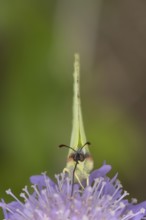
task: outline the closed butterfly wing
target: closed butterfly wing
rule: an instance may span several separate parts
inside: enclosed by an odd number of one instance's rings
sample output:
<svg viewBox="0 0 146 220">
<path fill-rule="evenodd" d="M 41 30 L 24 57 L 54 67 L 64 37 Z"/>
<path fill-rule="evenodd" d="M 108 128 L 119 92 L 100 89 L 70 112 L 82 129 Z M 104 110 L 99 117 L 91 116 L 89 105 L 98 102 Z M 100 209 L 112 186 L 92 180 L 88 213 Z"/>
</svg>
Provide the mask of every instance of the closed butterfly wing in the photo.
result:
<svg viewBox="0 0 146 220">
<path fill-rule="evenodd" d="M 90 154 L 88 143 L 83 149 L 82 147 L 87 141 L 84 129 L 81 108 L 80 89 L 80 64 L 79 55 L 75 53 L 74 71 L 73 75 L 74 79 L 74 88 L 73 107 L 73 119 L 71 139 L 70 143 L 70 147 L 72 148 L 76 151 L 80 151 L 81 147 L 82 148 L 82 152 L 84 155 L 84 160 L 82 161 L 79 160 L 77 164 L 76 163 L 73 156 L 74 156 L 74 152 L 71 148 L 69 150 L 66 167 L 64 170 L 65 171 L 69 173 L 69 175 L 73 175 L 74 168 L 76 167 L 74 174 L 75 176 L 75 181 L 78 181 L 81 185 L 82 180 L 87 179 L 89 175 L 89 174 L 93 168 L 93 160 Z"/>
</svg>

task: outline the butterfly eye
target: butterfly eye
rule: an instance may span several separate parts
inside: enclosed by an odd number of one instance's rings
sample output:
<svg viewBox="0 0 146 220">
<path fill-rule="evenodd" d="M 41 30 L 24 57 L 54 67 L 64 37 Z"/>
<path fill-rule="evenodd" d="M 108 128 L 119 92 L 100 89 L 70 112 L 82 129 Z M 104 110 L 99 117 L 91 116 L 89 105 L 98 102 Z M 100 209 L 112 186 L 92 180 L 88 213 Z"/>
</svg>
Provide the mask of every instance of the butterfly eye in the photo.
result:
<svg viewBox="0 0 146 220">
<path fill-rule="evenodd" d="M 81 162 L 85 160 L 85 158 L 84 154 L 80 153 L 79 158 L 79 159 Z"/>
</svg>

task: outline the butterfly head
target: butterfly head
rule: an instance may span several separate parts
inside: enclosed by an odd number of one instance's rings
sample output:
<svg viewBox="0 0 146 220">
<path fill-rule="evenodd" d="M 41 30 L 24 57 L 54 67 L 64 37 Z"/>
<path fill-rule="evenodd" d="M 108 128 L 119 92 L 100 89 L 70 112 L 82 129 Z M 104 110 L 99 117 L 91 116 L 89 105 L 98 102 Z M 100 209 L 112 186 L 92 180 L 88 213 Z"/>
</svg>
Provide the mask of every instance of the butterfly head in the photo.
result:
<svg viewBox="0 0 146 220">
<path fill-rule="evenodd" d="M 70 156 L 69 154 L 68 159 L 74 159 L 72 160 L 78 163 L 80 162 L 78 161 L 83 162 L 89 155 L 90 154 L 83 152 L 82 148 L 83 149 L 86 145 L 90 145 L 90 142 L 86 142 L 82 147 L 80 147 L 76 150 L 75 150 L 71 148 L 73 151 L 74 152 L 70 153 Z"/>
</svg>

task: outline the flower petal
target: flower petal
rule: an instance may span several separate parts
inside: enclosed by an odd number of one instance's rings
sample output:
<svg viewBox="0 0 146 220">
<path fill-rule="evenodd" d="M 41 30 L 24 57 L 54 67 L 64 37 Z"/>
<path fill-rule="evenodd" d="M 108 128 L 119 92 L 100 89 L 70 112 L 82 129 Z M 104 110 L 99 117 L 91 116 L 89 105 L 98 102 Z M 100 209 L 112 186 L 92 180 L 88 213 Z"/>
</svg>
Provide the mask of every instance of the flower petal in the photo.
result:
<svg viewBox="0 0 146 220">
<path fill-rule="evenodd" d="M 95 179 L 99 177 L 103 177 L 111 170 L 111 166 L 109 165 L 104 164 L 102 167 L 92 172 L 89 177 L 89 185 L 91 185 Z"/>
</svg>

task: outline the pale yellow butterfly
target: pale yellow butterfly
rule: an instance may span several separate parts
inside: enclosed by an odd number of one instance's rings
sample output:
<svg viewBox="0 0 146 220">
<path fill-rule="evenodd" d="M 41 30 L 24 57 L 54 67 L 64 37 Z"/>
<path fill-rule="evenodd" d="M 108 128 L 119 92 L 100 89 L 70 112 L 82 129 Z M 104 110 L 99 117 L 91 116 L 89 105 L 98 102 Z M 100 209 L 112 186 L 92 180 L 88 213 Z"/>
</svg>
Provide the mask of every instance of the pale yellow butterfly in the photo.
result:
<svg viewBox="0 0 146 220">
<path fill-rule="evenodd" d="M 83 180 L 87 180 L 88 183 L 88 178 L 90 173 L 93 168 L 93 160 L 89 151 L 88 145 L 90 145 L 90 142 L 87 142 L 85 133 L 84 128 L 81 109 L 80 90 L 80 59 L 79 54 L 75 54 L 74 69 L 73 78 L 74 76 L 74 87 L 73 108 L 73 119 L 72 132 L 71 137 L 70 146 L 65 145 L 63 144 L 58 147 L 65 147 L 69 148 L 69 150 L 66 167 L 65 167 L 63 171 L 68 173 L 70 177 L 73 176 L 73 185 L 75 181 L 79 183 L 81 187 L 83 187 L 82 182 Z M 73 192 L 73 187 L 72 189 L 71 196 Z"/>
</svg>

